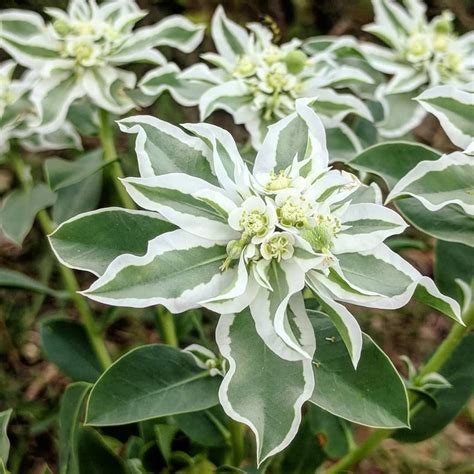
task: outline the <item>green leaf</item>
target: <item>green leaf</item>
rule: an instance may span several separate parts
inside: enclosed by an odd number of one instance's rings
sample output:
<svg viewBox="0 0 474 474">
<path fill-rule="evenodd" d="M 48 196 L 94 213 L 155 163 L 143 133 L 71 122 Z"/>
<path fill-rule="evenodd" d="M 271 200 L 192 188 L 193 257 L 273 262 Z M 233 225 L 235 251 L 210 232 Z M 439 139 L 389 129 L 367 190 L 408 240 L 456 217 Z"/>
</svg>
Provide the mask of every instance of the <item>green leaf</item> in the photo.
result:
<svg viewBox="0 0 474 474">
<path fill-rule="evenodd" d="M 336 127 L 327 128 L 326 133 L 330 162 L 348 162 L 358 155 L 362 147 L 361 146 L 356 135 L 345 124 L 341 124 Z"/>
<path fill-rule="evenodd" d="M 54 157 L 45 161 L 45 171 L 49 185 L 53 191 L 65 188 L 78 183 L 84 180 L 97 172 L 111 162 L 106 162 L 102 159 L 103 151 L 99 149 L 92 152 L 88 153 L 73 161 Z"/>
<path fill-rule="evenodd" d="M 341 459 L 349 450 L 350 445 L 352 441 L 352 436 L 349 423 L 343 419 L 337 417 L 315 405 L 311 405 L 308 410 L 308 417 L 312 435 L 317 437 L 322 446 L 322 450 L 329 457 L 333 459 Z"/>
<path fill-rule="evenodd" d="M 117 208 L 106 208 L 80 215 L 69 220 L 58 227 L 50 237 L 50 242 L 59 260 L 69 267 L 90 271 L 98 275 L 103 273 L 111 262 L 121 254 L 143 255 L 147 250 L 148 242 L 155 237 L 173 229 L 172 225 L 160 219 L 156 213 L 129 210 Z"/>
<path fill-rule="evenodd" d="M 77 442 L 79 474 L 127 474 L 125 466 L 121 460 L 104 441 L 97 431 L 90 428 L 81 426 L 77 432 Z"/>
<path fill-rule="evenodd" d="M 3 268 L 0 268 L 0 287 L 22 289 L 35 292 L 49 295 L 56 298 L 63 299 L 69 298 L 69 293 L 54 290 L 30 277 L 19 272 Z"/>
<path fill-rule="evenodd" d="M 96 357 L 86 331 L 82 325 L 76 322 L 60 318 L 53 318 L 41 322 L 40 331 L 42 346 L 48 359 L 59 367 L 63 373 L 74 380 L 91 382 L 95 382 L 101 373 L 101 367 Z"/>
<path fill-rule="evenodd" d="M 174 417 L 179 428 L 194 442 L 204 446 L 213 447 L 220 447 L 228 444 L 230 435 L 227 425 L 227 419 L 225 413 L 219 405 L 210 409 L 202 411 L 178 415 Z"/>
<path fill-rule="evenodd" d="M 474 277 L 474 247 L 470 247 L 465 245 L 449 242 L 437 241 L 436 245 L 435 272 L 435 280 L 438 287 L 443 293 L 448 295 L 457 300 L 462 301 L 460 288 L 455 280 L 460 279 L 469 285 Z"/>
<path fill-rule="evenodd" d="M 99 171 L 80 182 L 57 191 L 57 200 L 52 209 L 52 216 L 53 220 L 56 224 L 60 224 L 69 219 L 79 214 L 91 211 L 97 208 L 99 203 L 102 191 L 103 173 Z"/>
<path fill-rule="evenodd" d="M 10 442 L 8 438 L 7 431 L 8 424 L 12 413 L 12 409 L 8 409 L 8 410 L 0 412 L 0 460 L 6 465 L 9 456 L 10 446 Z"/>
<path fill-rule="evenodd" d="M 2 208 L 0 210 L 0 225 L 3 232 L 8 239 L 17 245 L 21 245 L 24 239 L 31 229 L 33 225 L 36 214 L 41 210 L 53 205 L 56 200 L 56 195 L 51 191 L 47 185 L 41 183 L 28 190 L 18 189 L 14 190 L 4 199 Z"/>
<path fill-rule="evenodd" d="M 169 463 L 170 458 L 172 453 L 172 443 L 175 436 L 178 431 L 178 427 L 171 425 L 160 423 L 154 424 L 154 429 L 158 446 L 166 462 Z"/>
<path fill-rule="evenodd" d="M 334 325 L 325 314 L 309 310 L 310 319 L 314 329 L 317 341 L 317 349 L 313 361 L 313 368 L 315 379 L 315 388 L 310 401 L 327 411 L 337 416 L 362 425 L 383 428 L 394 428 L 408 426 L 408 400 L 404 383 L 390 360 L 368 335 L 363 334 L 363 347 L 357 370 L 354 369 L 351 360 L 343 343 Z"/>
<path fill-rule="evenodd" d="M 84 401 L 91 385 L 84 382 L 76 382 L 67 387 L 61 400 L 59 415 L 59 474 L 80 474 L 77 456 L 77 441 L 76 437 L 80 424 L 80 418 Z"/>
<path fill-rule="evenodd" d="M 445 428 L 459 413 L 474 393 L 474 360 L 472 356 L 474 349 L 474 334 L 468 334 L 461 342 L 439 372 L 453 387 L 429 391 L 436 400 L 437 408 L 427 403 L 411 417 L 411 430 L 398 430 L 394 437 L 398 440 L 408 442 L 418 442 L 430 438 Z"/>
<path fill-rule="evenodd" d="M 216 332 L 216 338 L 221 353 L 229 361 L 229 368 L 219 391 L 220 402 L 227 414 L 232 418 L 249 426 L 255 434 L 257 442 L 257 461 L 259 465 L 267 458 L 279 452 L 289 445 L 296 434 L 301 420 L 301 409 L 304 402 L 310 397 L 314 387 L 314 383 L 310 360 L 298 361 L 284 360 L 271 351 L 257 333 L 253 319 L 248 310 L 236 315 L 221 315 Z"/>
<path fill-rule="evenodd" d="M 199 368 L 191 355 L 173 347 L 156 344 L 140 347 L 129 352 L 117 361 L 101 376 L 92 389 L 87 410 L 87 424 L 99 426 L 107 426 L 124 424 L 158 417 L 203 410 L 218 404 L 217 391 L 221 378 L 211 377 L 208 371 Z"/>
</svg>

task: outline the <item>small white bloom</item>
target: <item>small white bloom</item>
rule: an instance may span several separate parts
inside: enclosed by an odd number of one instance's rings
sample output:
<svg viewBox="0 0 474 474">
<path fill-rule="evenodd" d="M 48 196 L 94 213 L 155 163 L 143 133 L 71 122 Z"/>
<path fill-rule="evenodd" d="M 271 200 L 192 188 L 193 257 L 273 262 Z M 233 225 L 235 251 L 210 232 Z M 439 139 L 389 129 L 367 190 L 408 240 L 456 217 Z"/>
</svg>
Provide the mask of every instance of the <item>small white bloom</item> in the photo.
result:
<svg viewBox="0 0 474 474">
<path fill-rule="evenodd" d="M 264 240 L 260 247 L 261 256 L 266 260 L 274 259 L 278 261 L 290 259 L 293 256 L 295 239 L 294 235 L 288 232 L 275 232 Z"/>
</svg>

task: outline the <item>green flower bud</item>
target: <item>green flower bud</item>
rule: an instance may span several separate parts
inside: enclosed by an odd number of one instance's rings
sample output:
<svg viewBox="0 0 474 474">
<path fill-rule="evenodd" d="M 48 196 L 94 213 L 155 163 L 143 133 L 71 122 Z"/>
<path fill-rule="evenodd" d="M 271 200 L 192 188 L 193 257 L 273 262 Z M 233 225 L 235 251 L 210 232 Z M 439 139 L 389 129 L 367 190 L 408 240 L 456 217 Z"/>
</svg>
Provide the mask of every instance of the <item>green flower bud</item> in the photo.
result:
<svg viewBox="0 0 474 474">
<path fill-rule="evenodd" d="M 63 20 L 55 20 L 53 23 L 53 27 L 54 29 L 59 35 L 64 36 L 71 32 L 71 28 L 70 25 Z"/>
<path fill-rule="evenodd" d="M 288 71 L 293 74 L 297 74 L 301 72 L 304 68 L 308 59 L 307 55 L 303 51 L 295 50 L 297 51 L 292 51 L 287 54 L 284 60 Z"/>
</svg>

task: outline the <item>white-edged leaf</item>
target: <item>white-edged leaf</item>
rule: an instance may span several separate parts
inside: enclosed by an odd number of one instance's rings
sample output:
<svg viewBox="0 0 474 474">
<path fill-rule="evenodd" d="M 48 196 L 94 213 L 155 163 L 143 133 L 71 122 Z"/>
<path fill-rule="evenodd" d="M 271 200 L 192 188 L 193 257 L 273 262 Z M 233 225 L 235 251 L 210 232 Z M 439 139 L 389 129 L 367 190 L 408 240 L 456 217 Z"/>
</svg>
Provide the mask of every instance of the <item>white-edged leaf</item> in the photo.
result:
<svg viewBox="0 0 474 474">
<path fill-rule="evenodd" d="M 216 182 L 207 158 L 210 153 L 208 149 L 202 141 L 195 137 L 191 137 L 180 128 L 151 116 L 134 116 L 123 119 L 118 122 L 121 131 L 132 134 L 137 134 L 135 147 L 141 176 L 148 177 L 171 173 L 180 172 L 201 178 L 212 183 Z"/>
<path fill-rule="evenodd" d="M 434 161 L 424 161 L 419 163 L 395 185 L 387 198 L 387 202 L 410 196 L 416 198 L 430 211 L 437 211 L 446 206 L 453 204 L 459 206 L 469 215 L 474 216 L 474 158 L 460 152 L 454 152 Z"/>
<path fill-rule="evenodd" d="M 215 334 L 221 354 L 229 361 L 229 369 L 220 387 L 219 398 L 224 409 L 230 417 L 249 426 L 255 435 L 257 442 L 257 463 L 261 464 L 265 459 L 281 451 L 289 444 L 296 434 L 301 420 L 301 409 L 304 402 L 311 396 L 314 386 L 314 379 L 311 366 L 311 360 L 299 361 L 289 361 L 282 359 L 272 352 L 257 334 L 254 322 L 248 311 L 235 315 L 222 315 Z"/>
<path fill-rule="evenodd" d="M 324 311 L 329 317 L 337 329 L 346 347 L 351 359 L 353 366 L 357 368 L 361 353 L 362 347 L 362 333 L 359 324 L 352 314 L 342 305 L 333 300 L 328 294 L 326 289 L 317 277 L 317 272 L 311 272 L 307 278 L 307 284 L 313 291 L 317 300 L 318 300 Z"/>
<path fill-rule="evenodd" d="M 192 234 L 213 240 L 226 241 L 239 238 L 239 234 L 228 225 L 228 217 L 231 211 L 236 208 L 234 202 L 224 195 L 221 189 L 201 179 L 181 173 L 172 173 L 148 178 L 127 178 L 122 181 L 133 200 L 140 206 L 148 210 L 155 211 L 172 223 Z"/>
<path fill-rule="evenodd" d="M 460 90 L 448 85 L 436 86 L 426 90 L 415 99 L 429 112 L 438 118 L 442 127 L 452 142 L 457 146 L 463 149 L 467 148 L 474 140 L 474 93 Z"/>
<path fill-rule="evenodd" d="M 55 254 L 59 261 L 68 267 L 91 272 L 98 276 L 104 273 L 110 263 L 117 257 L 124 254 L 141 255 L 146 253 L 149 241 L 166 232 L 173 230 L 174 226 L 160 219 L 156 213 L 115 208 L 105 208 L 76 216 L 61 224 L 48 238 Z"/>
<path fill-rule="evenodd" d="M 110 264 L 105 272 L 84 294 L 91 299 L 110 305 L 132 307 L 145 307 L 163 304 L 171 313 L 179 313 L 199 306 L 199 302 L 216 296 L 229 287 L 234 277 L 234 269 L 229 269 L 222 273 L 220 268 L 226 257 L 226 245 L 197 237 L 182 230 L 177 230 L 163 234 L 149 242 L 147 253 L 142 257 L 125 254 L 118 257 Z"/>
<path fill-rule="evenodd" d="M 211 32 L 214 44 L 219 54 L 228 60 L 232 61 L 238 56 L 244 54 L 247 50 L 250 41 L 249 36 L 245 29 L 228 18 L 227 17 L 221 4 L 216 9 L 211 22 Z"/>
</svg>

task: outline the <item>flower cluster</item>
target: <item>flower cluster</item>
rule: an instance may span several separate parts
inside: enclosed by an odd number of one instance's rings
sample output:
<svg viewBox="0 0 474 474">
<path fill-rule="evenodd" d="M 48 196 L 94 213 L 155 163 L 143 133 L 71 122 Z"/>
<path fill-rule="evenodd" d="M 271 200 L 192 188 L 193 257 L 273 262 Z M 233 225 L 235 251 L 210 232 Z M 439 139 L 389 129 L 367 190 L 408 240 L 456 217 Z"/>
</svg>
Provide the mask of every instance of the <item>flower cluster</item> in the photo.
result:
<svg viewBox="0 0 474 474">
<path fill-rule="evenodd" d="M 133 93 L 136 81 L 135 74 L 118 67 L 140 61 L 145 61 L 160 65 L 166 64 L 166 58 L 155 48 L 162 45 L 172 46 L 187 52 L 192 51 L 202 39 L 203 28 L 180 16 L 171 16 L 153 26 L 134 29 L 134 25 L 146 15 L 132 0 L 114 0 L 98 5 L 95 0 L 71 0 L 66 11 L 49 7 L 44 11 L 52 18 L 47 24 L 39 14 L 21 10 L 5 10 L 0 13 L 0 47 L 6 51 L 20 64 L 34 71 L 38 77 L 31 99 L 38 110 L 38 119 L 36 126 L 43 132 L 54 132 L 63 123 L 70 106 L 75 100 L 86 97 L 95 105 L 112 113 L 123 114 L 137 105 Z"/>
<path fill-rule="evenodd" d="M 441 83 L 451 83 L 458 86 L 462 86 L 470 82 L 474 71 L 469 60 L 474 44 L 472 34 L 460 37 L 454 32 L 453 24 L 454 16 L 451 11 L 445 11 L 439 16 L 428 22 L 424 13 L 424 5 L 416 1 L 411 3 L 411 8 L 406 12 L 394 3 L 386 0 L 382 2 L 373 2 L 376 9 L 376 23 L 367 26 L 365 30 L 370 31 L 379 36 L 394 48 L 394 60 L 413 67 L 413 74 L 419 73 L 419 85 L 427 82 L 433 85 Z M 382 16 L 383 8 L 387 12 L 394 11 L 401 22 L 401 34 L 392 40 L 389 29 L 383 32 L 381 28 L 384 23 L 383 18 L 388 18 L 388 15 Z M 376 51 L 371 44 L 367 49 L 369 63 L 372 58 L 371 51 Z M 424 81 L 420 80 L 424 76 Z"/>
<path fill-rule="evenodd" d="M 17 65 L 14 61 L 8 60 L 0 64 L 0 154 L 9 151 L 11 139 L 18 139 L 27 150 L 53 150 L 67 148 L 81 148 L 80 138 L 72 125 L 68 122 L 63 123 L 54 133 L 44 134 L 38 132 L 31 124 L 37 119 L 33 105 L 29 98 L 29 93 L 38 80 L 35 74 L 30 71 L 25 72 L 20 79 L 14 79 L 13 75 Z"/>
<path fill-rule="evenodd" d="M 250 134 L 252 145 L 256 150 L 260 147 L 268 126 L 294 111 L 295 99 L 318 96 L 323 105 L 318 111 L 327 124 L 337 127 L 348 114 L 356 114 L 372 121 L 371 114 L 363 102 L 351 94 L 338 94 L 334 90 L 372 82 L 371 78 L 359 68 L 338 64 L 332 51 L 323 51 L 308 57 L 301 48 L 301 41 L 296 39 L 281 45 L 277 45 L 272 31 L 259 23 L 249 23 L 246 30 L 225 16 L 223 8 L 219 6 L 212 17 L 211 33 L 218 53 L 205 53 L 201 57 L 214 67 L 210 68 L 204 63 L 194 65 L 179 74 L 179 88 L 170 91 L 182 105 L 199 105 L 201 120 L 205 120 L 215 110 L 224 110 L 232 115 L 236 123 L 244 124 Z M 164 75 L 161 69 L 149 73 L 139 84 L 145 94 L 161 93 L 160 87 L 153 86 Z"/>
</svg>

